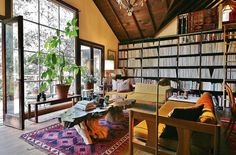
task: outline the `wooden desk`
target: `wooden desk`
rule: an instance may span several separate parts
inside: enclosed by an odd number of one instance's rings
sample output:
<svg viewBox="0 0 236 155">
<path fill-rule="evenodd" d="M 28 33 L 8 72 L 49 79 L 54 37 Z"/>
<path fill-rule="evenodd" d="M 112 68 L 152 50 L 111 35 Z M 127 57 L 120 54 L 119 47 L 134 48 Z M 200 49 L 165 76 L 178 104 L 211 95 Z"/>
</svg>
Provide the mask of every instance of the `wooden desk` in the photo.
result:
<svg viewBox="0 0 236 155">
<path fill-rule="evenodd" d="M 69 96 L 66 98 L 65 99 L 51 98 L 44 101 L 29 102 L 28 105 L 28 118 L 30 118 L 31 109 L 31 105 L 33 105 L 35 109 L 34 114 L 35 112 L 35 122 L 38 123 L 38 105 L 50 103 L 56 104 L 65 102 L 70 101 L 72 101 L 72 107 L 75 103 L 75 99 L 80 99 L 81 97 L 81 95 L 77 94 L 75 95 Z"/>
</svg>

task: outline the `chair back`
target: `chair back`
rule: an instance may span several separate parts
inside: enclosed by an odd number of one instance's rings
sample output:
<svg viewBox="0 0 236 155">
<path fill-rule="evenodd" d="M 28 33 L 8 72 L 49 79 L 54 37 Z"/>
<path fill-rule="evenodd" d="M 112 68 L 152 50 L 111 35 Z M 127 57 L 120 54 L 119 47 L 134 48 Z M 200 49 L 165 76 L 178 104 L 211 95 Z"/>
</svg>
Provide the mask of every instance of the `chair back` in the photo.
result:
<svg viewBox="0 0 236 155">
<path fill-rule="evenodd" d="M 229 100 L 231 112 L 232 113 L 236 111 L 235 98 L 234 98 L 232 90 L 226 82 L 225 87 L 226 91 L 229 96 Z"/>
</svg>

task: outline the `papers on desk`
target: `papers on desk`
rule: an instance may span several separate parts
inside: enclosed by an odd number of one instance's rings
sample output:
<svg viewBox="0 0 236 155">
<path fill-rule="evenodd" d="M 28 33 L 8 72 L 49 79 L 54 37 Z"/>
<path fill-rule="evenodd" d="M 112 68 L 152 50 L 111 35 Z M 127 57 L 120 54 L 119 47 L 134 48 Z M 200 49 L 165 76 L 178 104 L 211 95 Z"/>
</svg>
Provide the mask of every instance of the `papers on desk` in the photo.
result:
<svg viewBox="0 0 236 155">
<path fill-rule="evenodd" d="M 96 106 L 93 101 L 89 101 L 81 100 L 83 101 L 78 101 L 75 106 L 77 108 L 85 111 L 95 109 L 96 107 Z"/>
</svg>

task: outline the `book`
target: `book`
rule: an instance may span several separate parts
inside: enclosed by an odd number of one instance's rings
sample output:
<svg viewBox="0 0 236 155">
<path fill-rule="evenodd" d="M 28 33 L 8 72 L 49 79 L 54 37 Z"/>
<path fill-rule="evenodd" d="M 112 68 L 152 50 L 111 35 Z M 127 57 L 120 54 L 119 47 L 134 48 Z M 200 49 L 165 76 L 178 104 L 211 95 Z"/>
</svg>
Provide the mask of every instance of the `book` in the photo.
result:
<svg viewBox="0 0 236 155">
<path fill-rule="evenodd" d="M 85 111 L 95 109 L 96 107 L 96 106 L 93 101 L 89 101 L 81 100 L 83 101 L 78 101 L 75 106 L 77 108 Z"/>
</svg>

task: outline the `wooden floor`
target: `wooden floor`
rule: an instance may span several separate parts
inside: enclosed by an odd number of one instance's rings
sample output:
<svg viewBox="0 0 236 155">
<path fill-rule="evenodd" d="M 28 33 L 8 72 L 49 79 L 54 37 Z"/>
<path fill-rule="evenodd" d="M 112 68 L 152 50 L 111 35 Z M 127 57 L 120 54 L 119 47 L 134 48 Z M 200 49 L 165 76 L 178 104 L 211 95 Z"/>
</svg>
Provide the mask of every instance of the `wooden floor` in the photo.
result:
<svg viewBox="0 0 236 155">
<path fill-rule="evenodd" d="M 26 129 L 23 131 L 19 130 L 9 127 L 4 126 L 0 126 L 0 135 L 1 133 L 0 140 L 0 155 L 45 155 L 45 153 L 40 151 L 27 143 L 20 139 L 19 138 L 21 134 L 36 130 L 37 129 L 43 128 L 50 125 L 54 124 L 58 122 L 57 118 L 62 111 L 58 112 L 57 112 L 42 116 L 39 117 L 39 119 L 40 123 L 34 124 L 36 123 L 27 120 L 26 123 Z M 222 136 L 221 141 L 221 153 L 219 154 L 226 155 L 231 155 L 230 151 L 227 146 L 224 139 L 224 136 Z M 135 149 L 134 152 L 135 155 L 151 155 L 148 153 L 146 153 Z M 128 155 L 128 149 L 121 153 L 123 155 Z M 219 114 L 222 115 L 224 114 Z"/>
</svg>

